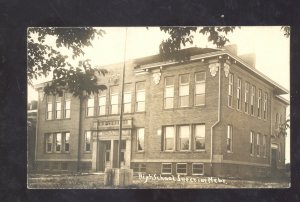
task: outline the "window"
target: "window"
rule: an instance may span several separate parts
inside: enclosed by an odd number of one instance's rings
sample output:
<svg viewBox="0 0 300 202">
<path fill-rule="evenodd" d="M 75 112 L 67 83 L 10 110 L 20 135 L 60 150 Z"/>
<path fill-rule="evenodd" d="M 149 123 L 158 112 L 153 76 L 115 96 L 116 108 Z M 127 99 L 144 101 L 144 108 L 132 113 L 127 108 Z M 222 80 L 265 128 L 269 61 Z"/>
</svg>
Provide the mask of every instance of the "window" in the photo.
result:
<svg viewBox="0 0 300 202">
<path fill-rule="evenodd" d="M 138 128 L 137 131 L 137 150 L 140 151 L 144 151 L 144 128 Z"/>
<path fill-rule="evenodd" d="M 267 151 L 266 144 L 266 140 L 267 136 L 265 135 L 263 135 L 263 149 L 262 147 L 263 151 L 263 156 L 266 157 Z"/>
<path fill-rule="evenodd" d="M 125 158 L 126 144 L 126 140 L 122 140 L 121 143 L 121 154 L 120 158 L 121 162 L 125 162 Z"/>
<path fill-rule="evenodd" d="M 53 138 L 53 134 L 46 134 L 46 152 L 48 153 L 52 152 Z"/>
<path fill-rule="evenodd" d="M 205 150 L 205 125 L 203 124 L 199 125 L 195 125 L 195 150 Z"/>
<path fill-rule="evenodd" d="M 267 117 L 267 107 L 268 99 L 268 95 L 265 91 L 264 95 L 264 99 L 263 110 L 263 117 L 266 121 Z"/>
<path fill-rule="evenodd" d="M 174 146 L 174 140 L 175 134 L 174 127 L 172 126 L 166 126 L 168 127 L 164 127 L 164 150 L 168 151 L 171 150 L 171 151 L 175 149 Z"/>
<path fill-rule="evenodd" d="M 55 112 L 55 118 L 57 119 L 61 119 L 62 104 L 62 97 L 58 96 L 56 96 Z"/>
<path fill-rule="evenodd" d="M 250 154 L 253 155 L 254 155 L 254 134 L 251 130 L 250 135 Z"/>
<path fill-rule="evenodd" d="M 127 113 L 131 113 L 131 84 L 125 84 L 124 87 L 124 111 L 122 112 Z"/>
<path fill-rule="evenodd" d="M 250 106 L 251 114 L 253 117 L 254 115 L 254 105 L 255 97 L 256 87 L 252 85 L 251 90 L 251 98 L 250 102 L 251 108 Z"/>
<path fill-rule="evenodd" d="M 71 104 L 71 94 L 69 93 L 65 93 L 64 102 L 64 118 L 70 118 Z"/>
<path fill-rule="evenodd" d="M 256 140 L 256 153 L 258 157 L 260 154 L 260 135 L 261 134 L 257 133 Z"/>
<path fill-rule="evenodd" d="M 54 149 L 55 147 L 55 152 L 61 152 L 62 141 L 61 140 L 62 136 L 61 133 L 56 133 L 55 140 L 55 145 Z"/>
<path fill-rule="evenodd" d="M 49 153 L 54 152 L 58 153 L 63 152 L 69 152 L 70 150 L 70 133 L 68 132 L 61 132 L 57 133 L 46 134 L 45 139 L 46 137 L 46 152 Z M 54 148 L 53 146 L 54 144 Z"/>
<path fill-rule="evenodd" d="M 179 80 L 179 107 L 188 107 L 189 105 L 189 74 L 184 74 L 186 75 L 180 75 Z"/>
<path fill-rule="evenodd" d="M 195 106 L 204 105 L 205 103 L 205 81 L 206 77 L 205 72 L 199 72 L 195 73 L 195 94 L 194 98 L 195 98 L 194 104 Z"/>
<path fill-rule="evenodd" d="M 146 164 L 142 163 L 134 163 L 133 166 L 133 172 L 138 173 L 145 173 L 146 171 Z"/>
<path fill-rule="evenodd" d="M 260 88 L 258 91 L 257 107 L 257 115 L 260 119 L 261 117 L 261 111 L 262 97 L 262 91 Z"/>
<path fill-rule="evenodd" d="M 111 141 L 106 141 L 105 144 L 105 161 L 108 162 L 110 161 L 111 145 Z"/>
<path fill-rule="evenodd" d="M 227 139 L 226 143 L 227 147 L 227 152 L 232 152 L 232 135 L 233 137 L 232 130 L 232 125 L 228 125 L 227 128 Z"/>
<path fill-rule="evenodd" d="M 69 152 L 70 150 L 70 134 L 71 133 L 67 132 L 63 134 L 64 149 L 65 152 Z"/>
<path fill-rule="evenodd" d="M 94 95 L 90 95 L 87 101 L 87 113 L 86 111 L 87 115 L 88 116 L 93 116 L 94 114 Z"/>
<path fill-rule="evenodd" d="M 192 174 L 195 175 L 203 175 L 204 173 L 204 165 L 201 163 L 193 163 L 192 166 Z"/>
<path fill-rule="evenodd" d="M 241 110 L 241 102 L 242 104 L 241 100 L 241 96 L 242 98 L 241 93 L 242 83 L 240 78 L 238 78 L 237 81 L 237 109 L 240 110 Z"/>
<path fill-rule="evenodd" d="M 185 163 L 177 163 L 176 166 L 176 173 L 179 174 L 187 174 L 187 164 Z"/>
<path fill-rule="evenodd" d="M 190 148 L 190 126 L 179 126 L 179 136 L 180 150 L 189 150 Z"/>
<path fill-rule="evenodd" d="M 91 133 L 93 132 L 89 131 L 86 131 L 85 135 L 84 144 L 84 151 L 88 152 L 91 151 Z"/>
<path fill-rule="evenodd" d="M 166 77 L 165 80 L 164 98 L 164 108 L 166 109 L 173 108 L 174 106 L 174 77 Z"/>
<path fill-rule="evenodd" d="M 233 83 L 234 77 L 232 73 L 229 73 L 229 77 L 228 92 L 228 106 L 231 107 L 232 107 L 233 99 Z"/>
<path fill-rule="evenodd" d="M 118 86 L 111 86 L 110 89 L 110 98 L 111 110 L 111 114 L 118 114 L 118 107 L 119 109 L 118 105 L 119 99 L 118 101 L 119 97 L 118 92 L 119 91 Z"/>
<path fill-rule="evenodd" d="M 53 110 L 52 100 L 53 102 L 53 96 L 48 95 L 47 98 L 47 109 L 46 118 L 47 120 L 51 120 L 53 118 L 52 114 Z"/>
<path fill-rule="evenodd" d="M 170 163 L 162 163 L 162 174 L 171 174 L 172 172 L 172 164 Z"/>
<path fill-rule="evenodd" d="M 99 104 L 98 111 L 98 115 L 105 115 L 106 113 L 106 95 L 107 91 L 105 90 L 104 90 L 100 92 L 98 96 L 98 106 Z"/>
<path fill-rule="evenodd" d="M 139 112 L 145 111 L 145 82 L 137 82 L 136 85 L 136 111 Z"/>
<path fill-rule="evenodd" d="M 244 107 L 245 113 L 247 113 L 248 115 L 249 111 L 249 84 L 247 81 L 245 84 L 245 94 L 244 103 L 245 101 L 244 105 L 245 103 Z"/>
</svg>

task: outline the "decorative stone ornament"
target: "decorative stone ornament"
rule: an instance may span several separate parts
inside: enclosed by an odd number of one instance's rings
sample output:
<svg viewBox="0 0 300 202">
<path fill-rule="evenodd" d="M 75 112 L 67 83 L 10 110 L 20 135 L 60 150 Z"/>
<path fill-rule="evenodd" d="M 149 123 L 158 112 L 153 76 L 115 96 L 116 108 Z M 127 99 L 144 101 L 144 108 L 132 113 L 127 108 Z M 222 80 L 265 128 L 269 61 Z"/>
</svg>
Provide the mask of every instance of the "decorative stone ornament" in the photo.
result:
<svg viewBox="0 0 300 202">
<path fill-rule="evenodd" d="M 224 69 L 225 75 L 227 78 L 229 74 L 230 66 L 229 65 L 225 63 L 224 65 Z"/>
<path fill-rule="evenodd" d="M 156 85 L 159 84 L 161 76 L 161 73 L 159 72 L 155 72 L 157 73 L 153 73 L 153 80 Z"/>
<path fill-rule="evenodd" d="M 209 65 L 210 72 L 213 78 L 214 77 L 215 77 L 220 65 L 218 64 L 220 63 L 214 63 Z"/>
</svg>

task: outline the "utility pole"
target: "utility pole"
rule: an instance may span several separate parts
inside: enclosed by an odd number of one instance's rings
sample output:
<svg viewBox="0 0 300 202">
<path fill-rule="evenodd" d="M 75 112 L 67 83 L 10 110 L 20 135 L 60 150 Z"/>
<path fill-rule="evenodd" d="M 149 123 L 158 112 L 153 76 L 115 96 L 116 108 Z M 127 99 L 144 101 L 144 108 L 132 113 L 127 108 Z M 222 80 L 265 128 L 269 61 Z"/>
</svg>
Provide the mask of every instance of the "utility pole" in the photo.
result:
<svg viewBox="0 0 300 202">
<path fill-rule="evenodd" d="M 121 99 L 120 112 L 119 129 L 119 135 L 118 152 L 118 168 L 121 168 L 121 148 L 122 134 L 123 116 L 123 112 L 124 88 L 125 69 L 126 51 L 127 32 L 127 26 L 125 29 L 125 36 L 124 53 L 124 59 L 122 75 L 121 87 L 122 85 L 121 92 Z"/>
</svg>

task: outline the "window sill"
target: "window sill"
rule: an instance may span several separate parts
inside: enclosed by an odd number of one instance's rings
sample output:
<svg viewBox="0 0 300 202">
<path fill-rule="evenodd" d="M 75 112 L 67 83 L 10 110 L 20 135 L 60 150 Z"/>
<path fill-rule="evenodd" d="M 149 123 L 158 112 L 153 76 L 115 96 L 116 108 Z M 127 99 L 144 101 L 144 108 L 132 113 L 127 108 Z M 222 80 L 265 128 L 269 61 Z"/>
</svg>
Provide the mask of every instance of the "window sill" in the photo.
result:
<svg viewBox="0 0 300 202">
<path fill-rule="evenodd" d="M 227 105 L 228 108 L 233 110 L 236 109 L 232 106 L 229 106 Z"/>
<path fill-rule="evenodd" d="M 56 121 L 67 120 L 71 120 L 71 118 L 62 118 L 60 119 L 45 119 L 45 121 Z"/>
<path fill-rule="evenodd" d="M 193 172 L 192 176 L 203 176 L 204 174 L 205 173 L 199 174 L 194 174 Z"/>
<path fill-rule="evenodd" d="M 227 151 L 228 154 L 233 154 L 233 152 L 231 151 Z"/>
</svg>

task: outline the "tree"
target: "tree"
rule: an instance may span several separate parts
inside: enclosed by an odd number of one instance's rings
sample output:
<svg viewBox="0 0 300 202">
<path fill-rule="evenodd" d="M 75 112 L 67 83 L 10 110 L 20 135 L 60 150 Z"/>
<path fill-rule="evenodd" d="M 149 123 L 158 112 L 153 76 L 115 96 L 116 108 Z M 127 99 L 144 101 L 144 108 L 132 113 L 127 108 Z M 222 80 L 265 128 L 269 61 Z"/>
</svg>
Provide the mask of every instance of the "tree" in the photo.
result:
<svg viewBox="0 0 300 202">
<path fill-rule="evenodd" d="M 162 41 L 159 47 L 159 51 L 161 55 L 164 60 L 169 60 L 184 61 L 189 60 L 191 55 L 187 52 L 179 51 L 188 44 L 193 44 L 194 38 L 194 34 L 198 33 L 203 35 L 207 35 L 208 42 L 211 42 L 219 48 L 223 47 L 230 40 L 227 38 L 227 34 L 234 31 L 236 27 L 232 26 L 219 26 L 213 27 L 215 26 L 199 27 L 192 27 L 160 27 L 160 30 L 168 34 L 169 38 Z"/>
<path fill-rule="evenodd" d="M 27 45 L 28 53 L 28 65 L 27 69 L 28 81 L 32 86 L 32 80 L 42 76 L 48 76 L 51 72 L 53 76 L 52 82 L 48 83 L 44 90 L 46 94 L 61 94 L 63 89 L 71 92 L 75 96 L 83 96 L 84 93 L 90 94 L 107 88 L 103 85 L 98 85 L 96 73 L 104 75 L 108 72 L 95 66 L 92 68 L 88 60 L 80 62 L 77 67 L 72 66 L 68 61 L 68 56 L 62 54 L 59 50 L 60 47 L 65 47 L 72 50 L 72 60 L 79 56 L 84 55 L 83 48 L 85 47 L 92 46 L 92 40 L 97 36 L 103 36 L 104 32 L 103 30 L 89 27 L 81 28 L 63 28 L 45 27 L 39 28 L 33 27 L 35 28 L 28 28 L 28 41 Z M 51 36 L 55 38 L 55 46 L 52 46 L 46 43 L 47 37 Z"/>
</svg>

